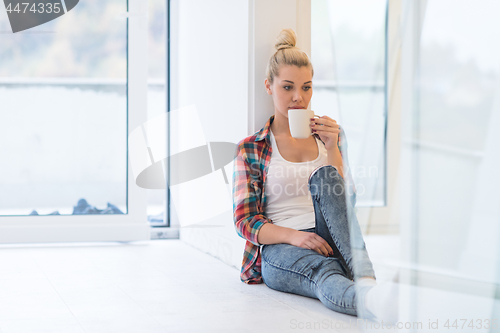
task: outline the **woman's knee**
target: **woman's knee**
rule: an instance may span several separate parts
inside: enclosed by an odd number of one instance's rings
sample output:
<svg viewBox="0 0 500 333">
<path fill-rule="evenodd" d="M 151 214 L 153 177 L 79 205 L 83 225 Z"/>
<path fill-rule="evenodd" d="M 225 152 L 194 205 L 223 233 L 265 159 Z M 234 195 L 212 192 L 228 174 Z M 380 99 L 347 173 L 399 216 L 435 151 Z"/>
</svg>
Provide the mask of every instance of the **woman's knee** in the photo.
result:
<svg viewBox="0 0 500 333">
<path fill-rule="evenodd" d="M 342 178 L 335 167 L 330 165 L 320 167 L 314 174 L 312 174 L 309 180 L 309 190 L 312 196 L 323 195 L 327 195 L 329 196 L 334 195 L 339 197 L 343 197 L 345 193 L 345 184 Z"/>
<path fill-rule="evenodd" d="M 281 263 L 286 266 L 288 261 L 293 260 L 297 257 L 301 255 L 298 250 L 295 246 L 288 244 L 281 243 L 277 244 L 267 244 L 263 246 L 261 251 L 262 261 L 266 261 L 268 263 L 274 264 L 278 264 L 278 266 L 282 266 Z"/>
<path fill-rule="evenodd" d="M 316 290 L 314 282 L 309 279 L 305 274 L 286 267 L 281 266 L 277 263 L 273 263 L 266 261 L 263 257 L 262 264 L 262 274 L 263 282 L 270 288 L 278 291 L 296 294 L 308 297 L 316 298 Z"/>
</svg>

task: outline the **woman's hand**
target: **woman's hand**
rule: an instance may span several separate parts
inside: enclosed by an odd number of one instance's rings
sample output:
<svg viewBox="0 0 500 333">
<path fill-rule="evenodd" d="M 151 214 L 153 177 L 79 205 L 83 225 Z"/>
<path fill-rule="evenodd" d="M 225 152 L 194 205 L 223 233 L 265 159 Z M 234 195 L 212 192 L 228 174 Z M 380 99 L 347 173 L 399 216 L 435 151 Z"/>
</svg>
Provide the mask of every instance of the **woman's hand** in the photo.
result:
<svg viewBox="0 0 500 333">
<path fill-rule="evenodd" d="M 320 236 L 315 233 L 311 232 L 300 231 L 296 230 L 291 239 L 290 244 L 295 246 L 313 250 L 323 255 L 327 256 L 333 256 L 333 251 L 329 244 Z"/>
<path fill-rule="evenodd" d="M 311 122 L 310 126 L 311 126 L 313 132 L 319 135 L 321 140 L 325 143 L 325 148 L 329 151 L 333 149 L 337 148 L 338 137 L 340 132 L 340 128 L 336 121 L 327 116 L 323 116 L 319 118 L 311 118 Z"/>
</svg>

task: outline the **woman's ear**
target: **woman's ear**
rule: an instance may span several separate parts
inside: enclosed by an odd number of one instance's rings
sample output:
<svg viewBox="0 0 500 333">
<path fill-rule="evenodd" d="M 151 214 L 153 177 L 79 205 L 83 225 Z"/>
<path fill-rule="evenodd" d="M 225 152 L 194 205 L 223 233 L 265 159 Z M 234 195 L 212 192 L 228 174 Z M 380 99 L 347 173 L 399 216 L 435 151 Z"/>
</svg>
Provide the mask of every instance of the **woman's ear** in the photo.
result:
<svg viewBox="0 0 500 333">
<path fill-rule="evenodd" d="M 269 95 L 272 95 L 271 85 L 267 78 L 266 77 L 265 82 L 264 80 L 266 90 Z"/>
</svg>

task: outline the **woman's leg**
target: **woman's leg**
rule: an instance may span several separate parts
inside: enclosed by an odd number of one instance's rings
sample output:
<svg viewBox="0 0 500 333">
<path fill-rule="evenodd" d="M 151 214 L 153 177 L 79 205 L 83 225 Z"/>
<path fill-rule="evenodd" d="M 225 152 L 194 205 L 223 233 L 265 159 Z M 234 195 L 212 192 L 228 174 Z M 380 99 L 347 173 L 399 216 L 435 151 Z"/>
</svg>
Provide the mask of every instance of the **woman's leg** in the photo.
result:
<svg viewBox="0 0 500 333">
<path fill-rule="evenodd" d="M 285 244 L 270 244 L 262 246 L 262 275 L 264 283 L 269 287 L 276 290 L 319 299 L 327 307 L 338 312 L 351 315 L 357 315 L 357 303 L 355 286 L 353 281 L 346 277 L 347 272 L 338 259 L 321 255 L 312 250 Z M 362 290 L 364 296 L 366 290 Z M 314 232 L 313 228 L 310 232 Z"/>
<path fill-rule="evenodd" d="M 360 278 L 365 277 L 371 277 L 375 278 L 373 267 L 368 255 L 362 235 L 361 230 L 352 206 L 346 204 L 346 195 L 345 184 L 342 177 L 338 173 L 336 168 L 330 165 L 326 165 L 314 170 L 309 179 L 309 188 L 314 206 L 316 218 L 316 228 L 315 232 L 328 242 L 348 272 L 347 277 L 356 281 Z"/>
</svg>

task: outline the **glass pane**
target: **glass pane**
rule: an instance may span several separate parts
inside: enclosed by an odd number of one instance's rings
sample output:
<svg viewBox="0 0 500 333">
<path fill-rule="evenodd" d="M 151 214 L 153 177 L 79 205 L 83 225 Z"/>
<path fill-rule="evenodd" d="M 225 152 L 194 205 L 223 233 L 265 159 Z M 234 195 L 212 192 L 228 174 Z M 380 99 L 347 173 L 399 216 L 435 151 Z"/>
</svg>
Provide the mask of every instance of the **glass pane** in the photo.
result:
<svg viewBox="0 0 500 333">
<path fill-rule="evenodd" d="M 386 128 L 385 77 L 385 44 L 386 0 L 356 0 L 352 1 L 332 0 L 312 0 L 312 46 L 311 55 L 315 70 L 314 85 L 314 97 L 312 101 L 312 107 L 317 114 L 325 114 L 335 119 L 345 130 L 349 147 L 349 161 L 357 192 L 357 206 L 385 206 L 385 132 Z"/>
<path fill-rule="evenodd" d="M 420 39 L 415 84 L 412 91 L 416 98 L 415 109 L 410 118 L 414 136 L 407 132 L 406 149 L 411 152 L 411 173 L 404 169 L 405 176 L 409 178 L 415 189 L 410 197 L 411 223 L 406 244 L 410 244 L 411 262 L 417 269 L 413 281 L 418 288 L 410 305 L 416 320 L 431 318 L 444 324 L 448 318 L 452 326 L 454 318 L 467 318 L 466 332 L 481 330 L 480 323 L 497 319 L 499 314 L 498 292 L 500 256 L 498 237 L 500 233 L 500 178 L 498 174 L 500 159 L 498 145 L 500 141 L 500 48 L 497 43 L 500 23 L 497 17 L 500 7 L 499 1 L 443 0 L 427 2 Z M 471 318 L 480 319 L 471 323 Z"/>
<path fill-rule="evenodd" d="M 124 14 L 127 10 L 127 0 L 111 0 L 104 2 L 96 0 L 79 1 L 70 12 L 54 20 L 34 28 L 13 34 L 4 32 L 11 30 L 5 11 L 0 11 L 0 42 L 0 99 L 2 103 L 0 115 L 0 149 L 2 156 L 0 163 L 0 215 L 57 214 L 70 214 L 127 213 L 127 22 Z"/>
<path fill-rule="evenodd" d="M 436 258 L 427 246 L 420 248 L 419 257 L 422 262 L 439 268 L 458 269 L 462 258 L 466 253 L 463 246 L 469 237 L 474 213 L 474 203 L 480 193 L 478 186 L 487 185 L 481 190 L 496 192 L 496 188 L 491 185 L 481 184 L 481 167 L 489 157 L 488 144 L 497 129 L 490 127 L 498 111 L 498 101 L 500 70 L 500 47 L 494 47 L 497 34 L 500 30 L 500 25 L 490 12 L 500 8 L 495 1 L 483 1 L 479 7 L 474 1 L 443 1 L 429 3 L 426 10 L 426 17 L 421 39 L 420 66 L 419 102 L 418 117 L 419 163 L 418 167 L 419 189 L 418 205 L 421 213 L 419 217 L 423 240 L 439 248 L 442 255 Z M 450 228 L 455 229 L 454 236 L 446 243 L 441 236 Z M 432 226 L 436 233 L 423 232 Z M 464 267 L 464 273 L 476 274 Z M 442 13 L 449 13 L 444 23 Z M 467 10 L 474 6 L 474 13 Z"/>
</svg>

